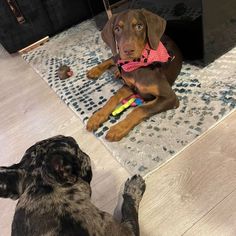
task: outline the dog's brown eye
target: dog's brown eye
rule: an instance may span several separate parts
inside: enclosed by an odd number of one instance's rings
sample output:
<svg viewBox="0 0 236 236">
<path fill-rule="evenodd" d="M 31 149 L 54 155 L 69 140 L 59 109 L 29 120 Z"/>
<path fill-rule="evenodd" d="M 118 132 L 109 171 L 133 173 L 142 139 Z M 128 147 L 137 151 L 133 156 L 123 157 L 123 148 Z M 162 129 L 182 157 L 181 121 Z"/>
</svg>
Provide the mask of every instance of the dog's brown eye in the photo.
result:
<svg viewBox="0 0 236 236">
<path fill-rule="evenodd" d="M 120 26 L 116 26 L 114 29 L 115 34 L 116 33 L 120 33 L 121 31 L 121 27 Z"/>
<path fill-rule="evenodd" d="M 143 29 L 143 25 L 141 24 L 137 24 L 135 27 L 137 31 L 141 31 Z"/>
</svg>

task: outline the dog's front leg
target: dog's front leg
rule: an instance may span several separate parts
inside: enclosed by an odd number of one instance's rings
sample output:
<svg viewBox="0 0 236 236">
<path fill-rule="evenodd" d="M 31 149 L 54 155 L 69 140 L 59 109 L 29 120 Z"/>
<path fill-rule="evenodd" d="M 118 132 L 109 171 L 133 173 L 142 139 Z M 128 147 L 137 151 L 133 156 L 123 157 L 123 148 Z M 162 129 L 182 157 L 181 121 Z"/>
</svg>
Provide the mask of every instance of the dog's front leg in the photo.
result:
<svg viewBox="0 0 236 236">
<path fill-rule="evenodd" d="M 115 65 L 115 63 L 113 59 L 113 57 L 112 57 L 108 59 L 99 64 L 91 69 L 87 72 L 87 77 L 90 79 L 96 79 L 102 75 L 106 70 L 110 68 L 110 67 Z"/>
<path fill-rule="evenodd" d="M 141 176 L 137 175 L 136 175 L 126 181 L 123 196 L 124 202 L 123 200 L 122 209 L 122 217 L 121 224 L 125 227 L 126 227 L 132 231 L 132 235 L 137 236 L 139 236 L 139 229 L 138 214 L 139 204 L 145 191 L 146 186 L 145 182 Z"/>
<path fill-rule="evenodd" d="M 159 90 L 158 88 L 154 89 L 153 90 L 151 94 L 156 97 L 155 99 L 144 104 L 136 108 L 126 116 L 126 118 L 122 121 L 115 125 L 110 128 L 106 135 L 106 139 L 109 141 L 119 141 L 125 136 L 137 125 L 145 119 L 146 119 L 155 114 L 171 109 L 176 108 L 179 106 L 179 102 L 177 97 L 174 92 L 169 85 L 165 88 L 165 93 L 161 94 L 160 95 Z"/>
<path fill-rule="evenodd" d="M 115 95 L 111 97 L 105 105 L 99 110 L 92 115 L 88 121 L 87 126 L 87 130 L 90 131 L 94 131 L 98 129 L 100 125 L 106 121 L 112 112 L 121 101 L 123 99 L 129 96 L 133 93 L 131 89 L 127 86 L 123 86 L 123 87 L 119 89 Z"/>
</svg>

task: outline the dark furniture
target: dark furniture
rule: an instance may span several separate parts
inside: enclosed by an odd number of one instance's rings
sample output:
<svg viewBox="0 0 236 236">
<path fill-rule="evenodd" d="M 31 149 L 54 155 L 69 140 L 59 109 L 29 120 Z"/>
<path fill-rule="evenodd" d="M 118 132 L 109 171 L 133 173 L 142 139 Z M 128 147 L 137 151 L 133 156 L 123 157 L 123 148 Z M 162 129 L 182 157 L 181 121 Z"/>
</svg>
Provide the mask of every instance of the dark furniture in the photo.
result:
<svg viewBox="0 0 236 236">
<path fill-rule="evenodd" d="M 218 0 L 202 0 L 203 17 L 202 18 L 203 37 L 204 55 L 206 62 L 210 62 L 219 56 L 225 53 L 229 50 L 236 46 L 236 0 L 226 0 L 222 1 Z"/>
<path fill-rule="evenodd" d="M 127 0 L 128 4 L 126 4 L 126 8 L 144 8 L 153 12 L 165 18 L 167 22 L 166 34 L 173 38 L 180 48 L 186 60 L 204 59 L 205 64 L 208 64 L 235 46 L 236 46 L 236 0 L 227 0 L 223 1 L 219 0 L 143 0 Z M 109 5 L 110 1 L 108 0 L 105 2 Z M 115 8 L 113 12 L 118 11 Z M 109 10 L 109 6 L 105 7 Z"/>
<path fill-rule="evenodd" d="M 102 29 L 108 18 L 104 11 L 103 1 L 109 4 L 114 4 L 118 6 L 113 12 L 130 8 L 145 8 L 164 17 L 167 21 L 166 33 L 176 41 L 187 60 L 204 59 L 205 63 L 209 63 L 236 45 L 236 0 L 226 0 L 223 2 L 219 0 L 121 0 L 42 0 L 0 0 L 0 43 L 11 53 L 15 52 L 46 36 L 51 36 L 71 26 L 96 15 L 95 20 L 99 29 Z M 18 10 L 22 15 L 24 19 L 17 17 L 18 12 L 13 12 L 8 2 L 17 4 Z"/>
<path fill-rule="evenodd" d="M 83 0 L 0 0 L 0 43 L 5 47 L 8 52 L 13 53 L 33 43 L 46 36 L 51 36 L 67 28 L 84 20 L 92 17 L 96 14 L 104 10 L 103 1 Z M 21 22 L 19 22 L 19 13 L 25 19 Z"/>
</svg>

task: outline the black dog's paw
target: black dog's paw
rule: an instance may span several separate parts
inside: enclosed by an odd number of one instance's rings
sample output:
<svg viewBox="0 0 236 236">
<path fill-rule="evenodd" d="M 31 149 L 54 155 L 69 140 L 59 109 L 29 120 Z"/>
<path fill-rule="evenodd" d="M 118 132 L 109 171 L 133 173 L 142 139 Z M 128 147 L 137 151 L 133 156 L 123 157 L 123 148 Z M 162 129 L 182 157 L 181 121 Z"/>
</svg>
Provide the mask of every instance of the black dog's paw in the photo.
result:
<svg viewBox="0 0 236 236">
<path fill-rule="evenodd" d="M 125 184 L 124 191 L 124 195 L 129 195 L 132 199 L 138 203 L 140 202 L 145 191 L 146 187 L 146 185 L 144 179 L 139 175 L 134 175 L 132 178 L 127 180 Z"/>
</svg>

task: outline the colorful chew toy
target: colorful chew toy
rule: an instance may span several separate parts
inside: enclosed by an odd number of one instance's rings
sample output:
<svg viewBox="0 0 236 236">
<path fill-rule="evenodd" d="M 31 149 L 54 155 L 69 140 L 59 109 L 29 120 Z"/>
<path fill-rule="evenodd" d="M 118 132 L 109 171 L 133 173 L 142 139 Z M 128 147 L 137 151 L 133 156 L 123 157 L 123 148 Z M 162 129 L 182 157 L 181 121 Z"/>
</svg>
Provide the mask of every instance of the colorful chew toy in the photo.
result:
<svg viewBox="0 0 236 236">
<path fill-rule="evenodd" d="M 112 113 L 113 116 L 115 116 L 119 114 L 125 110 L 126 109 L 130 107 L 133 107 L 138 106 L 143 104 L 143 99 L 138 95 L 136 94 L 134 94 L 122 100 L 121 102 Z"/>
</svg>

